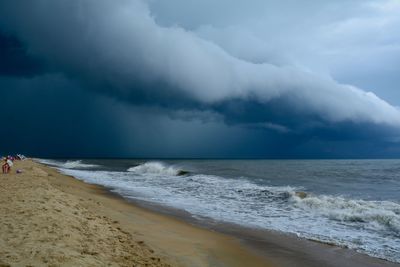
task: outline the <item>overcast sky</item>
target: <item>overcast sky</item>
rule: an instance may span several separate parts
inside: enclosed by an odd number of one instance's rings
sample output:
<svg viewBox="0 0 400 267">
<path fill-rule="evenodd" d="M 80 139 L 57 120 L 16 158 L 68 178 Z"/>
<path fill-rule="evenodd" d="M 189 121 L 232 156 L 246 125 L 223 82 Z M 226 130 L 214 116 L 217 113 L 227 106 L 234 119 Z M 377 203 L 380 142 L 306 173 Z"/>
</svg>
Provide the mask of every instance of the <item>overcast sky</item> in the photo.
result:
<svg viewBox="0 0 400 267">
<path fill-rule="evenodd" d="M 352 157 L 400 157 L 400 92 L 397 88 L 400 80 L 400 1 L 392 0 L 358 1 L 280 1 L 258 0 L 249 1 L 207 0 L 35 0 L 2 0 L 0 4 L 0 86 L 2 95 L 0 109 L 4 119 L 1 133 L 0 154 L 20 152 L 45 157 L 191 157 L 343 158 Z"/>
</svg>

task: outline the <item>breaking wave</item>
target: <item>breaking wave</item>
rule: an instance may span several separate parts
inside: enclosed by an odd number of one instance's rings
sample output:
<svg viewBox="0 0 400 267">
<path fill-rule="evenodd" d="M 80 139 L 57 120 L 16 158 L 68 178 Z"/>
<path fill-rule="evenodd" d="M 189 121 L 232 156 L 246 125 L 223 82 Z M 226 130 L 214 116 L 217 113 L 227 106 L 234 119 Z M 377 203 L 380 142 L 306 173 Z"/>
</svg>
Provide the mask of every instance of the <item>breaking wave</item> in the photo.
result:
<svg viewBox="0 0 400 267">
<path fill-rule="evenodd" d="M 166 175 L 175 176 L 188 174 L 188 172 L 177 168 L 173 166 L 169 166 L 161 162 L 146 162 L 146 163 L 136 166 L 130 168 L 126 171 L 130 172 L 143 175 L 145 174 L 149 174 Z"/>
<path fill-rule="evenodd" d="M 88 169 L 100 167 L 99 165 L 91 164 L 87 164 L 82 162 L 82 160 L 69 160 L 65 162 L 64 162 L 53 160 L 42 159 L 38 159 L 39 162 L 44 164 L 56 167 L 68 169 Z"/>
<path fill-rule="evenodd" d="M 338 221 L 362 224 L 367 228 L 383 228 L 392 232 L 400 237 L 400 204 L 388 201 L 371 201 L 348 199 L 341 197 L 322 195 L 318 196 L 314 195 L 307 195 L 306 197 L 302 198 L 295 194 L 292 194 L 291 199 L 293 205 L 304 210 L 315 213 L 319 215 L 328 217 L 330 219 Z"/>
</svg>

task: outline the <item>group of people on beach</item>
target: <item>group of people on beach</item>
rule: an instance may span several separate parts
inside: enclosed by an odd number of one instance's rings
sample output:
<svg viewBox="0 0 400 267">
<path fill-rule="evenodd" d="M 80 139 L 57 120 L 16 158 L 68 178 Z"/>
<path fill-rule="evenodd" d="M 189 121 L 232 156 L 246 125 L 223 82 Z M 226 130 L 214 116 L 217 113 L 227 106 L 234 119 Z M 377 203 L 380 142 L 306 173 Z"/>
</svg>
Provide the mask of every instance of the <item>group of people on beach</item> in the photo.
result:
<svg viewBox="0 0 400 267">
<path fill-rule="evenodd" d="M 15 160 L 22 160 L 26 159 L 26 157 L 20 154 L 15 155 L 17 156 L 7 156 L 3 158 L 3 162 L 4 162 L 2 166 L 2 170 L 3 174 L 6 174 L 10 172 Z"/>
</svg>

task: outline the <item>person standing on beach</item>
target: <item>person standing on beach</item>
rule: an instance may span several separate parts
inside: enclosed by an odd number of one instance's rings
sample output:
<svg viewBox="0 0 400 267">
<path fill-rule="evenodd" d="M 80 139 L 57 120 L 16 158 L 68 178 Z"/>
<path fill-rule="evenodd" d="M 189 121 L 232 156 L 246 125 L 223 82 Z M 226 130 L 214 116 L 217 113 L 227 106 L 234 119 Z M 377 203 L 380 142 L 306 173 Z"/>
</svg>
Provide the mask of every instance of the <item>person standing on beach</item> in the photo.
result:
<svg viewBox="0 0 400 267">
<path fill-rule="evenodd" d="M 3 174 L 4 173 L 9 173 L 13 164 L 12 158 L 9 156 L 5 158 L 5 162 L 2 167 Z"/>
<path fill-rule="evenodd" d="M 8 164 L 8 160 L 9 159 L 5 158 L 5 162 L 2 166 L 2 171 L 4 174 L 9 172 L 10 170 L 10 165 Z"/>
</svg>

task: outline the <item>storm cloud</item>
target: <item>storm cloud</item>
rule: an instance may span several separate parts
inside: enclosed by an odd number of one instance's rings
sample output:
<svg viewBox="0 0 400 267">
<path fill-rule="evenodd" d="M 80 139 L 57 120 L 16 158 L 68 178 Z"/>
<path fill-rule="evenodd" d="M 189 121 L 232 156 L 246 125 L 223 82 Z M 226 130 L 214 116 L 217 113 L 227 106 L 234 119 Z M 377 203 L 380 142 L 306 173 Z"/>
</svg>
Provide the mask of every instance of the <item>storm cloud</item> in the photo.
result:
<svg viewBox="0 0 400 267">
<path fill-rule="evenodd" d="M 136 114 L 150 114 L 163 117 L 178 128 L 188 127 L 179 124 L 185 122 L 192 126 L 200 122 L 227 132 L 248 130 L 244 136 L 258 135 L 257 140 L 268 139 L 273 143 L 277 140 L 304 145 L 312 140 L 324 140 L 328 142 L 340 142 L 355 138 L 369 140 L 376 138 L 383 142 L 396 140 L 400 126 L 400 111 L 395 101 L 388 102 L 379 97 L 379 88 L 371 88 L 367 91 L 356 85 L 363 68 L 373 73 L 377 66 L 386 65 L 387 69 L 397 71 L 399 66 L 389 59 L 399 57 L 399 40 L 380 31 L 397 32 L 400 21 L 394 11 L 400 11 L 400 5 L 394 1 L 355 1 L 350 4 L 346 1 L 328 4 L 310 1 L 301 4 L 294 1 L 256 1 L 250 4 L 240 0 L 233 7 L 229 1 L 175 1 L 108 0 L 41 0 L 35 1 L 5 0 L 0 3 L 0 29 L 4 53 L 8 58 L 1 63 L 0 73 L 4 76 L 20 76 L 24 78 L 56 76 L 66 80 L 69 87 L 85 90 L 92 94 L 117 100 L 124 107 L 134 109 Z M 364 44 L 371 33 L 380 34 L 365 46 Z M 337 12 L 345 6 L 349 7 L 343 12 Z M 125 120 L 120 126 L 129 124 L 129 120 Z M 380 58 L 383 54 L 386 58 L 384 63 Z"/>
</svg>

